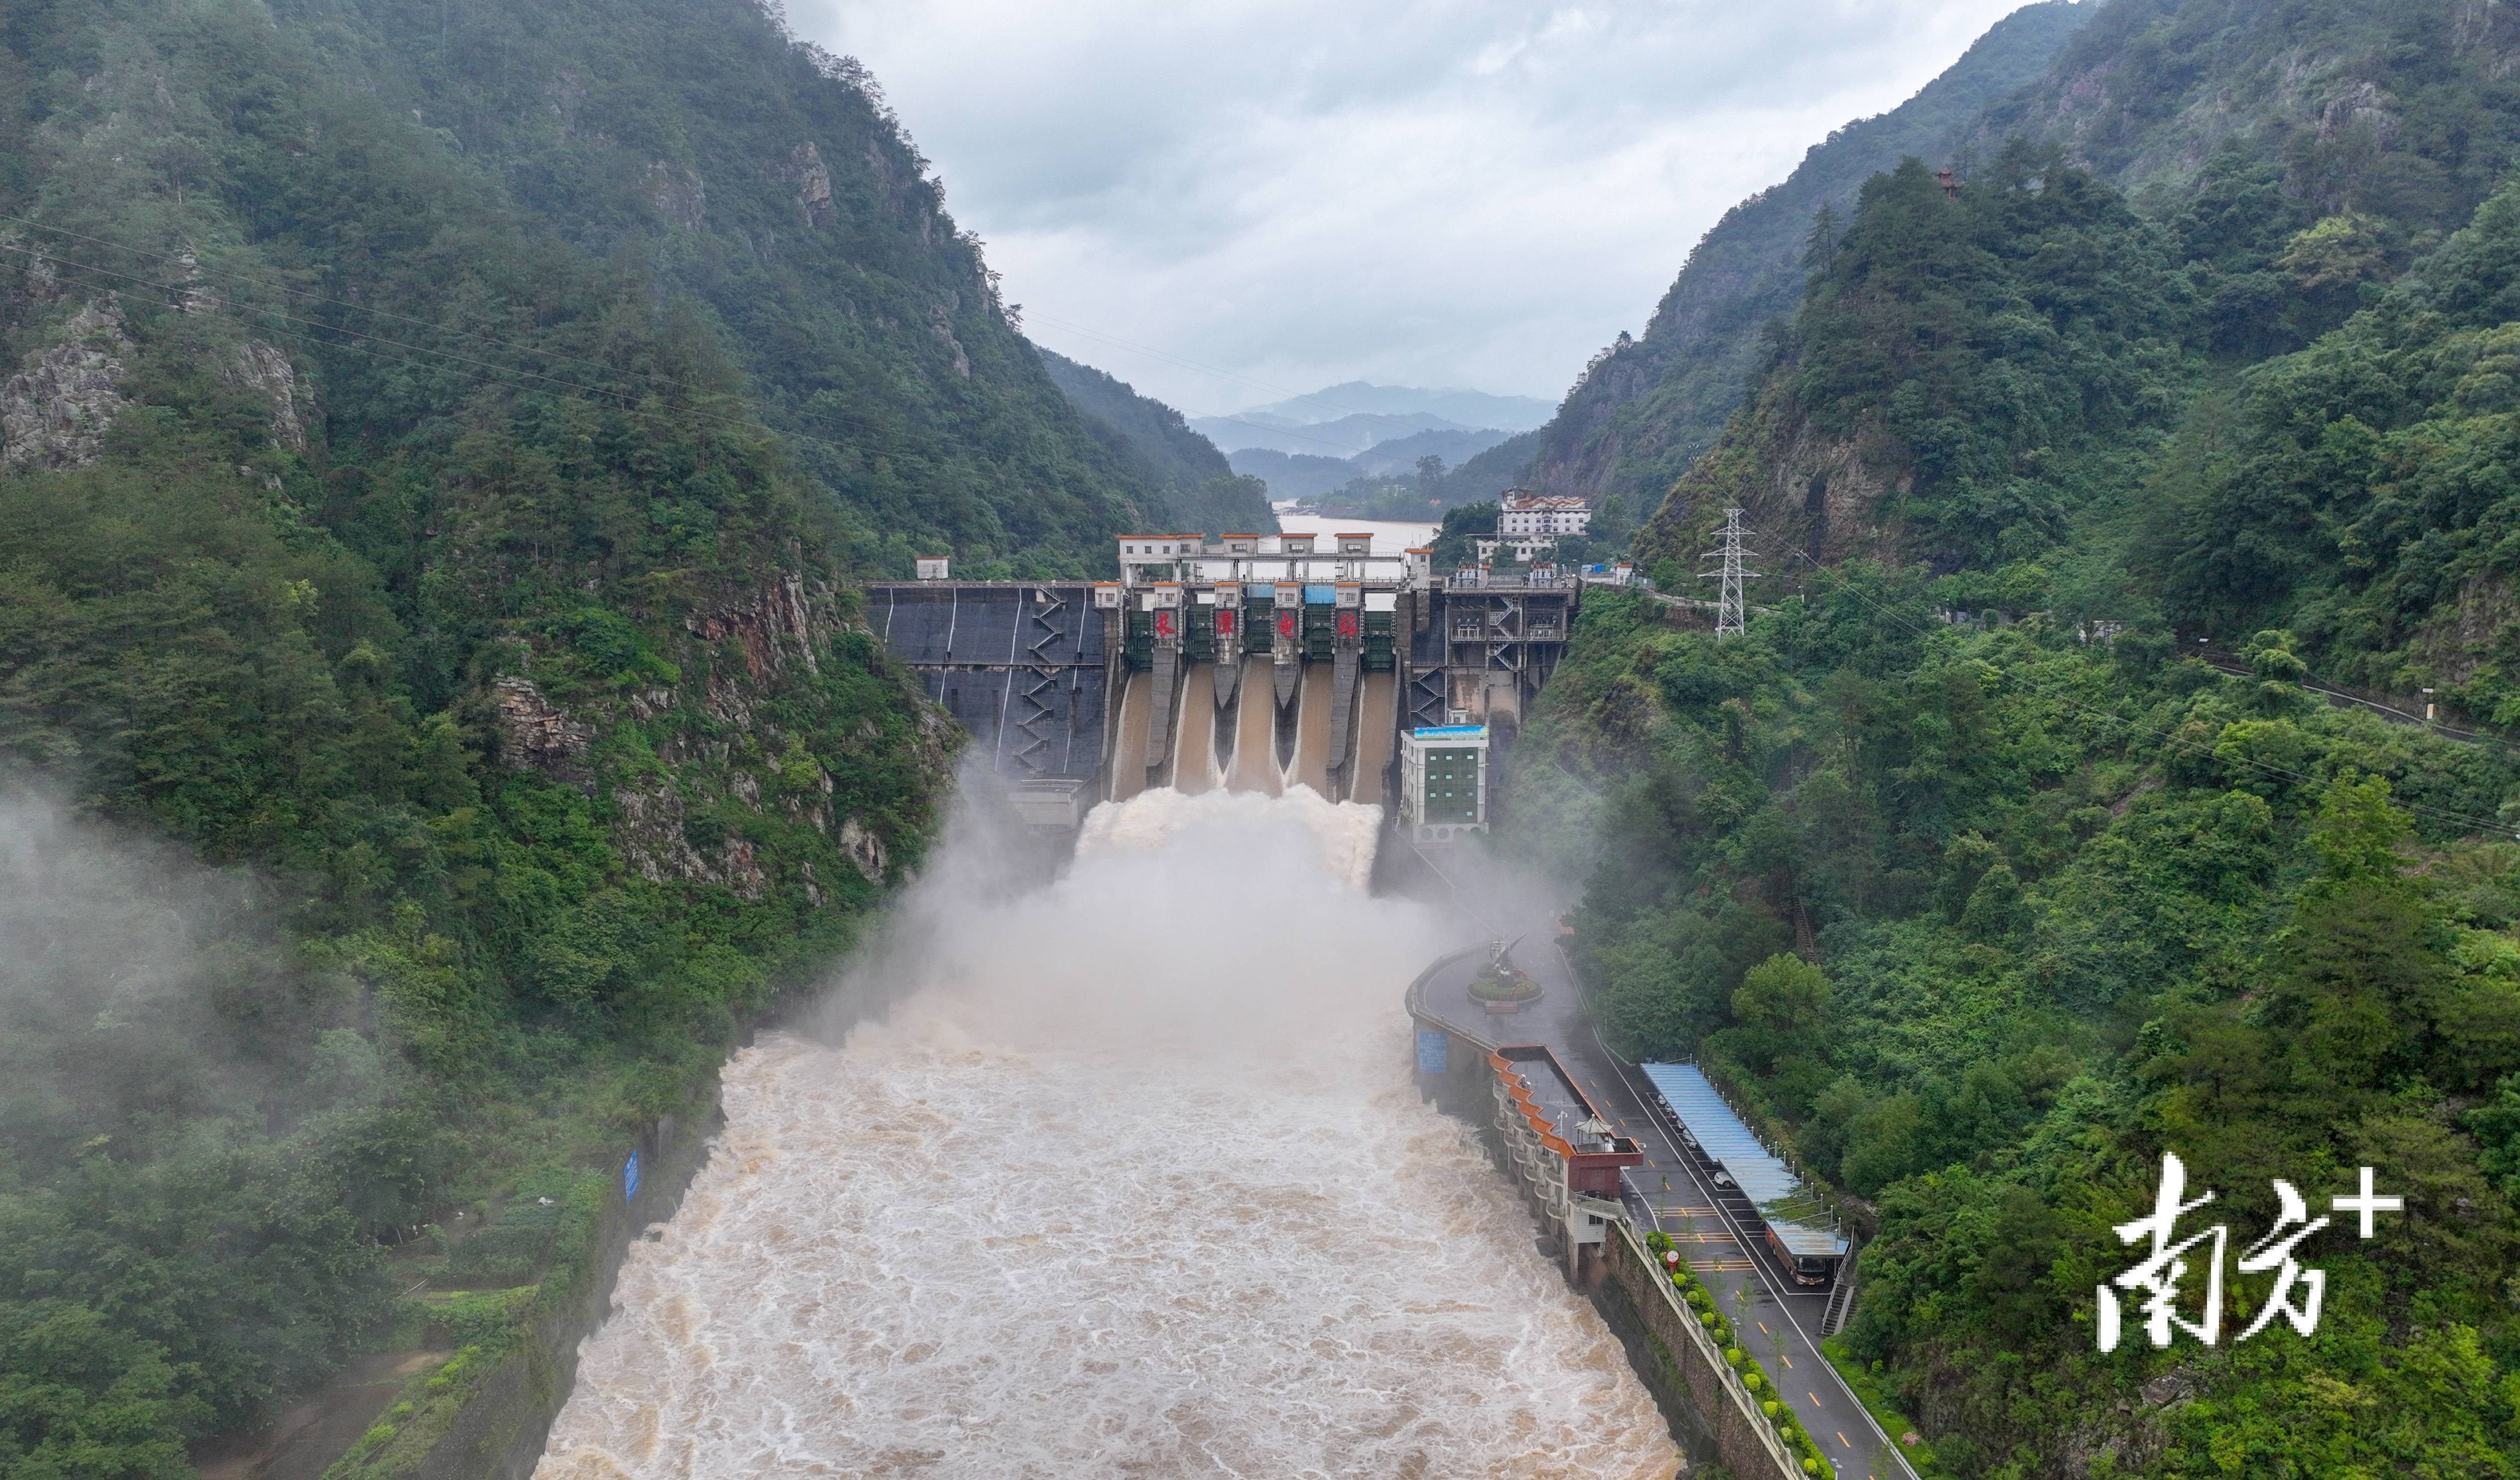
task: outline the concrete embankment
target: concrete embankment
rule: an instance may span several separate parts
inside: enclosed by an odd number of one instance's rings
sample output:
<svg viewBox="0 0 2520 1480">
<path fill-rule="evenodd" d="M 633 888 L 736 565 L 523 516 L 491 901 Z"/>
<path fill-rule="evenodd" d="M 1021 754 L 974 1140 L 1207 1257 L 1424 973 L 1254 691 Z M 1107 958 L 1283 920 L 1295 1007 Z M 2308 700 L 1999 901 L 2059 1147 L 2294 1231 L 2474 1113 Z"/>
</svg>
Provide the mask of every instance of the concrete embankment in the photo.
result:
<svg viewBox="0 0 2520 1480">
<path fill-rule="evenodd" d="M 1442 972 L 1459 972 L 1477 951 L 1463 951 L 1434 963 L 1410 985 L 1406 1001 L 1417 1033 L 1416 1077 L 1421 1092 L 1447 1111 L 1476 1124 L 1503 1173 L 1514 1182 L 1546 1233 L 1567 1244 L 1572 1278 L 1617 1333 L 1639 1377 L 1657 1400 L 1676 1439 L 1694 1459 L 1717 1459 L 1743 1480 L 1806 1480 L 1804 1472 L 1764 1416 L 1759 1403 L 1625 1219 L 1609 1219 L 1599 1240 L 1574 1257 L 1575 1231 L 1558 1226 L 1571 1212 L 1542 1203 L 1511 1165 L 1495 1114 L 1491 1056 L 1500 1049 L 1499 1029 L 1487 1023 L 1468 1026 L 1430 1009 L 1427 985 Z"/>
<path fill-rule="evenodd" d="M 1803 1475 L 1740 1378 L 1627 1224 L 1619 1224 L 1605 1241 L 1599 1278 L 1587 1291 L 1627 1347 L 1632 1365 L 1668 1413 L 1682 1405 L 1703 1429 L 1683 1439 L 1711 1445 L 1717 1458 L 1739 1478 L 1774 1476 L 1789 1480 Z"/>
<path fill-rule="evenodd" d="M 636 1143 L 637 1186 L 629 1190 L 627 1154 L 592 1235 L 574 1263 L 545 1278 L 546 1294 L 521 1345 L 475 1384 L 447 1428 L 409 1473 L 417 1480 L 524 1480 L 536 1467 L 552 1425 L 574 1384 L 581 1342 L 605 1321 L 623 1258 L 647 1227 L 671 1219 L 724 1119 L 714 1076 L 704 1097 L 692 1110 L 653 1122 Z"/>
</svg>

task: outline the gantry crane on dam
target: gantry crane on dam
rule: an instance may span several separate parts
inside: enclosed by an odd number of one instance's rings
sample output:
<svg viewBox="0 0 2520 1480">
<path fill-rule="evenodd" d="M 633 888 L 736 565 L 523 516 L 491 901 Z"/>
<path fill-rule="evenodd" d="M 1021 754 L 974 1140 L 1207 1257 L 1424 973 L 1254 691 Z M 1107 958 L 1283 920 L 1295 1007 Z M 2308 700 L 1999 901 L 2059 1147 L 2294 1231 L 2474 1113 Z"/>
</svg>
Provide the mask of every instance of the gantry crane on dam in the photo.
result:
<svg viewBox="0 0 2520 1480">
<path fill-rule="evenodd" d="M 1425 842 L 1486 828 L 1489 768 L 1565 651 L 1582 585 L 1545 562 L 1507 576 L 1478 565 L 1437 574 L 1427 548 L 1377 554 L 1368 533 L 1120 535 L 1117 581 L 955 581 L 944 560 L 921 560 L 919 581 L 871 583 L 868 618 L 879 637 L 972 736 L 1028 822 L 1070 829 L 1098 799 L 1125 799 L 1153 786 L 1278 793 L 1301 785 L 1333 801 L 1397 802 L 1398 818 Z"/>
</svg>

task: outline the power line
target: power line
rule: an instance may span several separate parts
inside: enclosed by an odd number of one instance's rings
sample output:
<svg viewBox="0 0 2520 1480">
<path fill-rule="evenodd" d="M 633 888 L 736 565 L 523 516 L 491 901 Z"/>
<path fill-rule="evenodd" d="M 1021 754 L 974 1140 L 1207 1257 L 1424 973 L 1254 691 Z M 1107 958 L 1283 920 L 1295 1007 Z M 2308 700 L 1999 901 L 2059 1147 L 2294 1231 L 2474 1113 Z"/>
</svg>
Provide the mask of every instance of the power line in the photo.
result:
<svg viewBox="0 0 2520 1480">
<path fill-rule="evenodd" d="M 1744 577 L 1759 574 L 1745 569 L 1740 507 L 1729 507 L 1726 512 L 1726 524 L 1720 550 L 1705 552 L 1707 558 L 1721 560 L 1720 570 L 1701 573 L 1701 578 L 1711 574 L 1721 576 L 1716 634 L 1718 641 L 1746 633 L 1743 588 Z"/>
</svg>

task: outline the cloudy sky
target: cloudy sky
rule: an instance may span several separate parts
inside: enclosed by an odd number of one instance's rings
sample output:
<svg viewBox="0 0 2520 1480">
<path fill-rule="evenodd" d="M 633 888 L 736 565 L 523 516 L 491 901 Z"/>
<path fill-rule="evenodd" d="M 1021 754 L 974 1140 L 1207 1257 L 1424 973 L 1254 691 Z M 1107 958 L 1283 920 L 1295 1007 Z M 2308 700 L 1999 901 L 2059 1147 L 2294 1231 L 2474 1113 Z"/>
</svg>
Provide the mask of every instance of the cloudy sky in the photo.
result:
<svg viewBox="0 0 2520 1480">
<path fill-rule="evenodd" d="M 978 232 L 1035 338 L 1195 413 L 1222 413 L 1350 379 L 1558 398 L 1597 347 L 1642 323 L 1698 237 L 1735 201 L 1780 179 L 1831 127 L 1895 107 L 2019 0 L 1649 0 L 1555 5 L 1520 0 L 789 0 L 797 32 L 867 63 L 939 175 L 960 225 Z"/>
</svg>

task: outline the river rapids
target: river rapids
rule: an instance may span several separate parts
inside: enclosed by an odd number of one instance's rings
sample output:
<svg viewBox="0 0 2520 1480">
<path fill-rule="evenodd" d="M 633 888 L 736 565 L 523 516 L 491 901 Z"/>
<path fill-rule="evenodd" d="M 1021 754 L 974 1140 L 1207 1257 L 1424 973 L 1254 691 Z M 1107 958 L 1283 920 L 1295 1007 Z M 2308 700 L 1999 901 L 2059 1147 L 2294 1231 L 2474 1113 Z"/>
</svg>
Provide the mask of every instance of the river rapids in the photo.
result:
<svg viewBox="0 0 2520 1480">
<path fill-rule="evenodd" d="M 882 1003 L 833 1047 L 774 1035 L 737 1055 L 725 1073 L 726 1131 L 673 1221 L 628 1256 L 610 1319 L 590 1341 L 536 1480 L 704 1480 L 741 1476 L 1495 1476 L 1670 1477 L 1681 1463 L 1661 1418 L 1604 1325 L 1533 1244 L 1534 1226 L 1463 1127 L 1420 1103 L 1410 1083 L 1402 987 L 1448 939 L 1422 910 L 1364 892 L 1378 812 L 1313 797 L 1156 791 L 1095 812 L 1064 877 L 1028 891 L 990 885 L 985 838 L 950 842 L 839 990 Z"/>
</svg>

